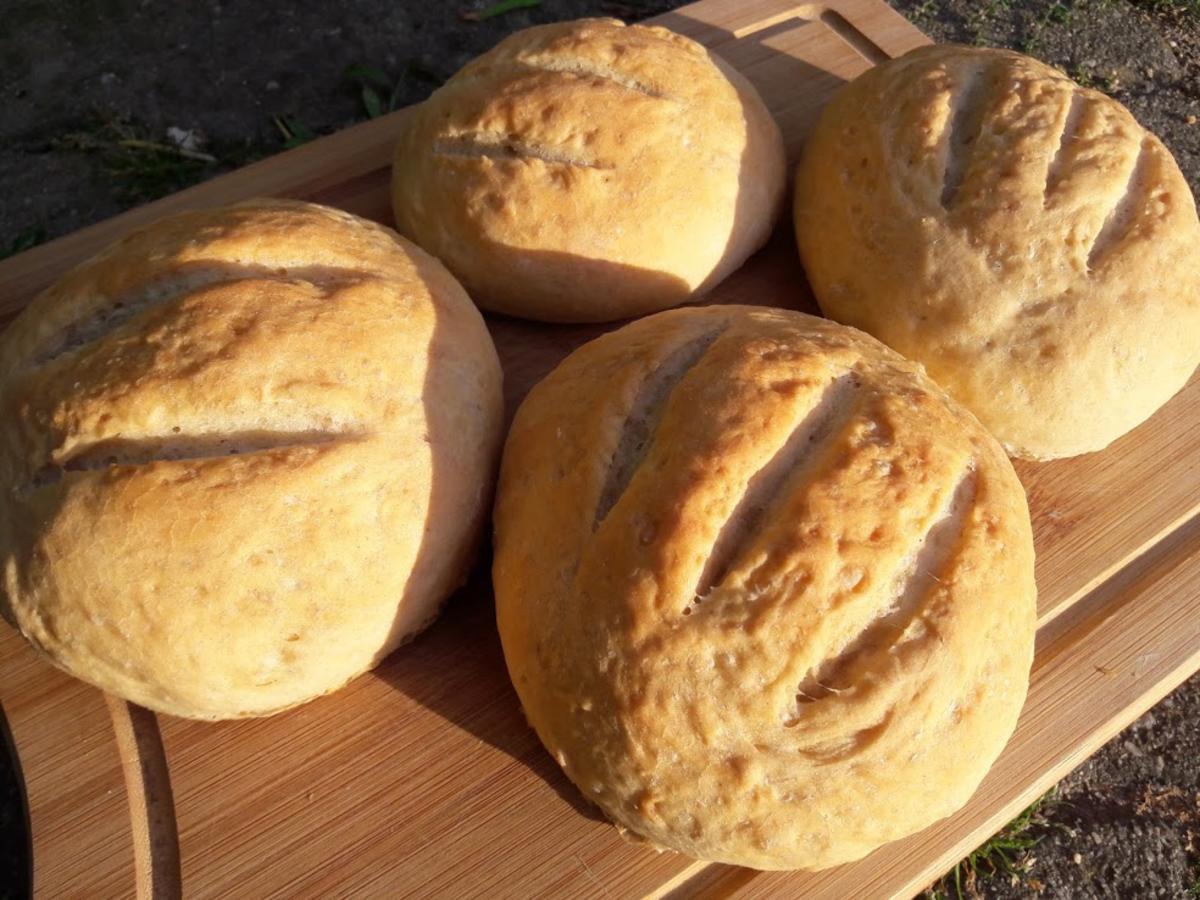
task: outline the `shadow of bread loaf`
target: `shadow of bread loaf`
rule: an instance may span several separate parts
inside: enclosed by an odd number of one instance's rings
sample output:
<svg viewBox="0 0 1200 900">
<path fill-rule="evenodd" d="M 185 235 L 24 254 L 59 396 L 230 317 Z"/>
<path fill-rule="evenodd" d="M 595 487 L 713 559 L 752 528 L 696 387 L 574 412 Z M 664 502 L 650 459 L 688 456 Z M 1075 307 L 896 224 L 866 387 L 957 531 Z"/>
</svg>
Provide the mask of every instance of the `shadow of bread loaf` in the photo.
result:
<svg viewBox="0 0 1200 900">
<path fill-rule="evenodd" d="M 396 229 L 440 258 L 484 308 L 520 317 L 553 322 L 602 322 L 648 313 L 682 303 L 718 284 L 767 240 L 782 202 L 785 183 L 784 149 L 778 126 L 748 80 L 696 42 L 658 26 L 625 26 L 617 20 L 593 19 L 534 27 L 514 34 L 462 69 L 406 119 L 392 168 Z"/>
<path fill-rule="evenodd" d="M 704 859 L 767 869 L 822 868 L 851 860 L 948 815 L 967 801 L 1014 729 L 1028 684 L 1036 616 L 1031 525 L 1021 484 L 998 442 L 915 366 L 862 332 L 801 313 L 753 307 L 714 306 L 662 312 L 587 343 L 533 389 L 519 410 L 505 446 L 496 504 L 494 578 L 499 629 L 510 674 L 531 725 L 573 782 L 621 827 L 654 844 Z"/>
<path fill-rule="evenodd" d="M 1187 184 L 1169 151 L 1116 101 L 1084 88 L 1044 64 L 1013 52 L 939 45 L 914 51 L 868 71 L 838 93 L 823 113 L 798 168 L 794 211 L 798 244 L 810 284 L 825 315 L 866 330 L 915 361 L 980 418 L 1013 455 L 1037 460 L 1100 450 L 1147 418 L 1185 384 L 1200 360 L 1200 222 Z"/>
<path fill-rule="evenodd" d="M 138 231 L 76 268 L 39 296 L 0 339 L 0 531 L 5 613 L 33 645 L 63 669 L 107 691 L 159 711 L 198 718 L 264 715 L 329 692 L 371 666 L 433 619 L 440 603 L 464 578 L 487 507 L 502 422 L 499 363 L 481 317 L 459 285 L 434 259 L 384 227 L 323 206 L 258 199 L 226 209 L 183 213 Z"/>
</svg>

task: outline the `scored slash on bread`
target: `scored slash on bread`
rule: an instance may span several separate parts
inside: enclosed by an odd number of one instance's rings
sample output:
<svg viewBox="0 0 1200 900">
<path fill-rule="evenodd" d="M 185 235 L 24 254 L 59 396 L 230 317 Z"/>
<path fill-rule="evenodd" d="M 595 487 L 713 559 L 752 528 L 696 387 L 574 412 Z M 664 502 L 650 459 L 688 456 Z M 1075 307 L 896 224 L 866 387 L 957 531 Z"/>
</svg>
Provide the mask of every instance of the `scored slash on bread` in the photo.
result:
<svg viewBox="0 0 1200 900">
<path fill-rule="evenodd" d="M 820 397 L 795 427 L 787 439 L 746 484 L 745 491 L 717 535 L 697 585 L 695 603 L 699 603 L 717 586 L 723 582 L 734 562 L 742 556 L 746 545 L 755 534 L 765 512 L 787 483 L 812 476 L 810 469 L 823 461 L 826 454 L 837 444 L 829 439 L 841 432 L 859 411 L 857 392 L 859 385 L 857 377 L 850 372 L 837 376 L 828 384 Z"/>
<path fill-rule="evenodd" d="M 976 473 L 973 464 L 967 464 L 945 506 L 910 554 L 911 563 L 895 577 L 893 592 L 895 598 L 887 608 L 864 628 L 835 655 L 823 660 L 807 674 L 798 691 L 798 702 L 802 704 L 815 702 L 832 693 L 850 689 L 853 669 L 861 655 L 894 648 L 904 633 L 924 611 L 923 605 L 935 583 L 941 584 L 943 576 L 950 567 L 975 499 Z M 789 727 L 804 723 L 800 713 L 786 723 Z"/>
<path fill-rule="evenodd" d="M 262 454 L 361 439 L 365 436 L 362 432 L 317 430 L 297 431 L 260 431 L 226 432 L 215 435 L 178 435 L 172 430 L 171 434 L 157 437 L 149 436 L 135 439 L 109 438 L 89 443 L 85 441 L 74 444 L 65 453 L 61 448 L 51 453 L 51 461 L 36 472 L 28 484 L 16 487 L 21 494 L 59 481 L 66 473 L 103 470 L 111 466 L 144 466 L 161 461 L 197 460 L 236 455 Z"/>
</svg>

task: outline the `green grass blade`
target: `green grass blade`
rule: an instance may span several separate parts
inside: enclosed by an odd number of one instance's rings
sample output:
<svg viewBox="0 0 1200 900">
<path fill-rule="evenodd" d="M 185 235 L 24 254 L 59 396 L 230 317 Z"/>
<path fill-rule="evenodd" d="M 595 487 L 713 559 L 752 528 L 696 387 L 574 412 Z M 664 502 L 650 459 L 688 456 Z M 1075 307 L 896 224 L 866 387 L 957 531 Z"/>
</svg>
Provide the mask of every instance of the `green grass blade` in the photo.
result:
<svg viewBox="0 0 1200 900">
<path fill-rule="evenodd" d="M 463 18 L 473 21 L 481 21 L 519 9 L 536 7 L 541 5 L 542 0 L 498 0 L 500 1 L 478 12 L 464 13 Z"/>
<path fill-rule="evenodd" d="M 373 119 L 381 116 L 384 112 L 383 102 L 374 89 L 368 85 L 364 85 L 361 92 L 361 96 L 364 108 L 368 117 Z"/>
</svg>

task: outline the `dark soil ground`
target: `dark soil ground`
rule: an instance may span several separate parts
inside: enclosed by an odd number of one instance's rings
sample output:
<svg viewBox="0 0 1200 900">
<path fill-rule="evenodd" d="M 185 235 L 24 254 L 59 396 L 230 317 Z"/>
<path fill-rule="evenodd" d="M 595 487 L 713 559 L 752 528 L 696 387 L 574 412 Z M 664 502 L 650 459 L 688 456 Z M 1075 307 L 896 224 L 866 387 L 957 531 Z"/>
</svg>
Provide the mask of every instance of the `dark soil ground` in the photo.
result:
<svg viewBox="0 0 1200 900">
<path fill-rule="evenodd" d="M 418 101 L 461 65 L 511 31 L 542 21 L 605 13 L 635 20 L 679 4 L 653 1 L 553 0 L 481 21 L 466 21 L 458 13 L 486 7 L 481 0 L 422 4 L 392 0 L 237 0 L 178 3 L 167 0 L 0 0 L 0 220 L 0 257 L 104 218 L 128 207 L 283 149 L 292 142 L 347 126 L 375 111 Z M 1200 678 L 1195 676 L 1066 779 L 1007 846 L 1039 841 L 1031 849 L 1012 851 L 1013 867 L 982 862 L 959 873 L 963 896 L 1086 898 L 1181 898 L 1200 895 Z M 1197 193 L 1200 175 L 1200 0 L 1091 0 L 1017 3 L 1012 0 L 892 0 L 935 39 L 1016 48 L 1054 64 L 1081 82 L 1114 95 L 1167 142 Z M 0 741 L 0 898 L 26 894 L 27 848 L 17 782 Z M 934 892 L 956 896 L 954 881 L 945 881 Z"/>
</svg>

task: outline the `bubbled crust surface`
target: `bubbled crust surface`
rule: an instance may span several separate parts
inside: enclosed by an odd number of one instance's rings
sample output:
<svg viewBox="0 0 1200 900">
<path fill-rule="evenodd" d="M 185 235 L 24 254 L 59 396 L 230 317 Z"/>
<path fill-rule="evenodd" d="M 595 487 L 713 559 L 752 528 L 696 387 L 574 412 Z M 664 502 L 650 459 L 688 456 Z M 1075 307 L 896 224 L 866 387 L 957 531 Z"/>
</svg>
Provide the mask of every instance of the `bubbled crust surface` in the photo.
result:
<svg viewBox="0 0 1200 900">
<path fill-rule="evenodd" d="M 1023 491 L 1000 445 L 912 364 L 853 329 L 794 312 L 721 306 L 662 312 L 586 344 L 533 390 L 518 412 L 505 448 L 495 514 L 495 583 L 499 626 L 509 670 L 530 722 L 570 778 L 619 825 L 656 844 L 700 858 L 770 869 L 820 868 L 851 860 L 951 813 L 967 799 L 1008 739 L 1026 694 L 1035 625 L 1032 536 Z"/>
<path fill-rule="evenodd" d="M 1200 359 L 1200 224 L 1189 188 L 1168 150 L 1116 102 L 1027 57 L 1003 51 L 943 46 L 918 49 L 868 72 L 842 90 L 825 110 L 798 169 L 795 203 L 797 238 L 807 274 L 822 308 L 829 316 L 868 331 L 906 355 L 923 362 L 931 376 L 976 413 L 1013 454 L 1033 458 L 1061 457 L 1100 449 L 1147 418 L 1186 382 Z"/>
<path fill-rule="evenodd" d="M 485 511 L 501 430 L 500 369 L 482 319 L 460 286 L 435 260 L 382 226 L 324 207 L 285 201 L 254 201 L 226 209 L 182 214 L 135 233 L 74 270 L 37 298 L 0 339 L 0 537 L 5 613 L 33 644 L 70 673 L 139 704 L 187 717 L 218 718 L 265 714 L 328 692 L 369 667 L 431 620 L 440 602 L 463 579 Z"/>
<path fill-rule="evenodd" d="M 511 36 L 461 70 L 408 118 L 396 152 L 393 187 L 396 228 L 440 258 L 464 283 L 475 300 L 488 309 L 543 321 L 604 321 L 666 309 L 714 286 L 766 241 L 782 199 L 785 180 L 784 150 L 779 129 L 750 83 L 695 42 L 660 27 L 625 26 L 617 20 L 593 19 L 534 27 Z"/>
</svg>

